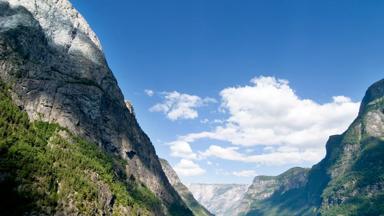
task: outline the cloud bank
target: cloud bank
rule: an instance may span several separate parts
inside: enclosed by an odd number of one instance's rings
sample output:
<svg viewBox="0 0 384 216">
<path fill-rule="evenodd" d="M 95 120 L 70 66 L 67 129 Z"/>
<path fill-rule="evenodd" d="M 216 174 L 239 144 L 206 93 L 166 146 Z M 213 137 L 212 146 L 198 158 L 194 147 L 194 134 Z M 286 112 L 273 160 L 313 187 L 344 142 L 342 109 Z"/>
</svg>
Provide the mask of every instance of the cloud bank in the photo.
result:
<svg viewBox="0 0 384 216">
<path fill-rule="evenodd" d="M 343 96 L 334 96 L 330 102 L 324 103 L 319 103 L 313 100 L 300 98 L 290 86 L 287 80 L 261 76 L 251 80 L 250 85 L 225 88 L 220 92 L 221 100 L 220 109 L 228 114 L 228 118 L 211 130 L 188 134 L 180 137 L 173 144 L 182 142 L 188 159 L 215 157 L 227 160 L 274 165 L 296 164 L 305 162 L 314 163 L 318 161 L 325 155 L 325 143 L 330 135 L 342 133 L 357 115 L 360 102 L 353 102 L 350 98 Z M 191 144 L 201 139 L 209 139 L 228 143 L 233 146 L 225 148 L 215 144 L 208 147 L 204 152 L 193 153 Z M 256 147 L 264 149 L 257 154 L 243 153 L 241 150 Z M 173 147 L 171 143 L 171 151 L 174 156 L 181 156 L 181 149 Z M 197 117 L 197 113 L 190 112 L 189 118 Z M 200 100 L 195 97 L 195 101 Z"/>
<path fill-rule="evenodd" d="M 201 175 L 205 173 L 205 170 L 203 169 L 197 164 L 190 160 L 184 159 L 182 159 L 179 163 L 175 165 L 174 169 L 179 175 L 184 176 L 197 176 Z"/>
<path fill-rule="evenodd" d="M 240 177 L 253 177 L 257 175 L 256 171 L 252 170 L 240 170 L 242 171 L 233 172 L 231 173 L 235 176 Z"/>
<path fill-rule="evenodd" d="M 191 147 L 189 143 L 181 140 L 179 140 L 169 143 L 171 152 L 171 156 L 184 158 L 189 159 L 196 159 L 197 157 L 197 155 L 193 152 Z"/>
</svg>

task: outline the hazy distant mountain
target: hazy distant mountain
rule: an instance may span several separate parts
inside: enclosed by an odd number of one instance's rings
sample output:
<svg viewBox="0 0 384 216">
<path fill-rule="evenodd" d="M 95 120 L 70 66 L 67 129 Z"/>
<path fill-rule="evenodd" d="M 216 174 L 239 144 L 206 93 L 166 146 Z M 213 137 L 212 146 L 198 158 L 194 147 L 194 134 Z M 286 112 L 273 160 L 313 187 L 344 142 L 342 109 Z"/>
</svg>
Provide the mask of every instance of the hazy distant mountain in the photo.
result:
<svg viewBox="0 0 384 216">
<path fill-rule="evenodd" d="M 241 199 L 246 191 L 248 186 L 243 184 L 188 184 L 187 186 L 197 200 L 209 210 L 209 211 L 218 216 L 233 216 L 233 211 L 238 204 Z"/>
</svg>

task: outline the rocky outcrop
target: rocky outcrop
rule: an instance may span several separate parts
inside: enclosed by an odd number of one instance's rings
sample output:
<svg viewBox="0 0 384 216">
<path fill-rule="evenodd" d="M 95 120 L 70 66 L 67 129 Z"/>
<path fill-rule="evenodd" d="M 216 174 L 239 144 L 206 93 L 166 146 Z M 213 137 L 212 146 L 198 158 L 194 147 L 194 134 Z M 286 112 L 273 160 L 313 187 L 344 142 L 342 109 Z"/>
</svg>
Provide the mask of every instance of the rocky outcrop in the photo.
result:
<svg viewBox="0 0 384 216">
<path fill-rule="evenodd" d="M 187 186 L 197 200 L 209 210 L 209 211 L 218 216 L 233 216 L 239 201 L 243 198 L 243 196 L 246 191 L 248 186 L 243 184 L 188 184 Z"/>
<path fill-rule="evenodd" d="M 166 175 L 169 181 L 179 194 L 188 207 L 191 209 L 195 216 L 210 216 L 214 215 L 212 214 L 195 199 L 192 194 L 188 189 L 180 180 L 176 173 L 168 162 L 169 161 L 163 160 L 165 159 L 160 159 L 161 164 Z"/>
<path fill-rule="evenodd" d="M 256 185 L 266 185 L 274 190 L 261 193 L 257 186 L 251 186 L 250 190 L 254 196 L 250 196 L 242 202 L 247 205 L 239 215 L 364 215 L 384 215 L 384 112 L 384 79 L 369 87 L 362 102 L 358 116 L 351 125 L 343 134 L 331 136 L 326 145 L 326 156 L 322 161 L 315 165 L 304 175 L 287 177 L 288 182 L 295 182 L 298 176 L 299 184 L 294 184 L 282 190 L 276 190 L 276 183 L 273 177 L 266 181 L 256 180 Z"/>
<path fill-rule="evenodd" d="M 280 175 L 276 176 L 256 176 L 253 181 L 253 182 L 248 188 L 242 199 L 234 209 L 233 215 L 238 215 L 244 212 L 250 211 L 255 203 L 260 202 L 268 199 L 272 196 L 281 196 L 286 192 L 295 189 L 303 187 L 307 182 L 309 169 L 296 167 L 287 171 Z"/>
<path fill-rule="evenodd" d="M 137 180 L 145 185 L 160 198 L 167 209 L 178 207 L 186 209 L 185 205 L 168 181 L 162 169 L 154 148 L 149 138 L 140 128 L 131 109 L 126 106 L 122 93 L 117 84 L 116 80 L 106 62 L 99 40 L 82 17 L 67 0 L 0 0 L 0 78 L 10 86 L 13 99 L 17 105 L 27 112 L 31 120 L 39 120 L 58 124 L 74 133 L 98 144 L 104 150 L 121 158 L 126 161 L 125 174 L 128 178 Z"/>
</svg>

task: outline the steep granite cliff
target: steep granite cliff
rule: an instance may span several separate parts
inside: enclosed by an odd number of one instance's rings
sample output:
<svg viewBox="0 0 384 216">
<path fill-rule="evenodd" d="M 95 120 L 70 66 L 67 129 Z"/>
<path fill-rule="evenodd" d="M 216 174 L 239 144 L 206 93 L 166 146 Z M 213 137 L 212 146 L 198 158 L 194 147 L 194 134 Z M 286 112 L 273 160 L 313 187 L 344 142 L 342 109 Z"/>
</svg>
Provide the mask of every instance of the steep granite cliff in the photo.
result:
<svg viewBox="0 0 384 216">
<path fill-rule="evenodd" d="M 156 195 L 161 201 L 163 211 L 155 213 L 161 215 L 179 211 L 186 215 L 191 214 L 165 176 L 155 150 L 146 134 L 142 131 L 136 120 L 132 109 L 128 109 L 121 92 L 114 77 L 107 64 L 98 39 L 82 17 L 72 6 L 68 0 L 0 0 L 0 78 L 9 88 L 10 94 L 14 103 L 28 114 L 29 120 L 52 123 L 56 123 L 62 128 L 68 129 L 71 134 L 95 143 L 105 152 L 115 159 L 124 161 L 123 174 L 119 175 L 143 185 Z"/>
<path fill-rule="evenodd" d="M 357 117 L 351 125 L 343 134 L 330 137 L 326 145 L 326 157 L 320 162 L 312 167 L 309 171 L 306 179 L 302 178 L 302 182 L 295 187 L 284 191 L 282 194 L 280 190 L 273 190 L 272 194 L 266 193 L 269 196 L 259 196 L 251 189 L 260 185 L 260 181 L 256 180 L 247 193 L 254 197 L 252 200 L 245 200 L 248 204 L 249 209 L 242 212 L 241 215 L 354 215 L 384 215 L 384 79 L 372 85 L 367 91 L 362 101 L 359 113 Z M 264 190 L 268 188 L 274 188 L 274 183 L 270 183 Z"/>
<path fill-rule="evenodd" d="M 161 164 L 166 175 L 169 181 L 179 194 L 188 207 L 191 209 L 195 216 L 210 216 L 213 215 L 195 199 L 192 194 L 189 190 L 180 180 L 176 173 L 168 162 L 169 161 L 163 160 L 165 159 L 160 159 Z"/>
</svg>

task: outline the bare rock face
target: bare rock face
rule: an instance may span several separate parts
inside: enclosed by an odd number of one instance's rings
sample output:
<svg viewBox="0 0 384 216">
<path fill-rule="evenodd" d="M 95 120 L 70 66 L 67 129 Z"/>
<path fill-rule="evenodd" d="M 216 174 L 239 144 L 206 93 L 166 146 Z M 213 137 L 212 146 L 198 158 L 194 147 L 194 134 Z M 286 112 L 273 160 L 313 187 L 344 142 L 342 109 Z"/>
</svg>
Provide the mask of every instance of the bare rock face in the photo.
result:
<svg viewBox="0 0 384 216">
<path fill-rule="evenodd" d="M 116 80 L 107 64 L 98 39 L 81 15 L 74 9 L 68 0 L 0 0 L 0 78 L 11 87 L 14 101 L 27 112 L 31 120 L 39 120 L 56 123 L 76 134 L 98 143 L 101 148 L 127 161 L 126 175 L 141 182 L 162 199 L 166 206 L 170 206 L 175 203 L 184 206 L 178 195 L 169 183 L 162 169 L 154 148 L 146 134 L 142 131 L 136 120 L 131 107 L 127 107 Z"/>
<path fill-rule="evenodd" d="M 307 183 L 308 173 L 309 169 L 295 167 L 277 176 L 256 176 L 251 184 L 248 188 L 243 197 L 236 207 L 234 208 L 233 215 L 241 215 L 241 213 L 248 212 L 252 208 L 252 204 L 256 202 L 262 202 L 268 199 L 272 196 L 281 195 L 288 191 L 302 187 Z"/>
<path fill-rule="evenodd" d="M 99 40 L 96 35 L 91 29 L 85 20 L 73 7 L 69 1 L 65 0 L 49 0 L 45 1 L 35 0 L 7 0 L 13 8 L 14 7 L 21 6 L 28 10 L 38 22 L 45 33 L 48 39 L 49 44 L 55 46 L 60 46 L 66 49 L 70 53 L 74 53 L 79 52 L 89 59 L 90 59 L 99 64 L 105 64 L 104 58 Z"/>
<path fill-rule="evenodd" d="M 362 101 L 359 113 L 359 116 L 363 115 L 370 107 L 373 108 L 371 107 L 379 108 L 379 110 L 383 113 L 383 109 L 380 109 L 382 106 L 384 94 L 384 79 L 378 81 L 372 85 L 368 88 L 364 97 Z"/>
</svg>

